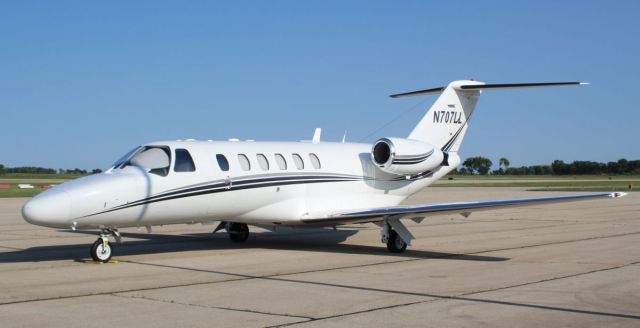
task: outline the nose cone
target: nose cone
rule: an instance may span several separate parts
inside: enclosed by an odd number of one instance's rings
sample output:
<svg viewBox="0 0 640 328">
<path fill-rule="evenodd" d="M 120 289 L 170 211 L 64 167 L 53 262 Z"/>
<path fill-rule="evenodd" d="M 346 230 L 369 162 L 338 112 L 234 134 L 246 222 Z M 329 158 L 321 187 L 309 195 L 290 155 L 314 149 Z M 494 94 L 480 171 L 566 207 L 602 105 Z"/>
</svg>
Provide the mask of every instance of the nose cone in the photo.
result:
<svg viewBox="0 0 640 328">
<path fill-rule="evenodd" d="M 22 209 L 22 215 L 25 220 L 26 221 L 32 224 L 51 227 L 68 227 L 71 213 L 71 201 L 68 193 L 62 190 L 50 189 L 34 197 L 25 204 Z"/>
</svg>

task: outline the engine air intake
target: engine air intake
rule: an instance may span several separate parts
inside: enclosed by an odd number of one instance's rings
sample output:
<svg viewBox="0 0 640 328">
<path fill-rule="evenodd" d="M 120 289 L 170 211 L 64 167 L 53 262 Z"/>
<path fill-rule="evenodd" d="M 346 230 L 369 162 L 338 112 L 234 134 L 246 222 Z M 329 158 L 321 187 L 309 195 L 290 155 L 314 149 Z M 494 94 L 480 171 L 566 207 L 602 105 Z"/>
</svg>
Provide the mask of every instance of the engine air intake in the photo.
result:
<svg viewBox="0 0 640 328">
<path fill-rule="evenodd" d="M 400 175 L 410 175 L 424 172 L 435 169 L 443 164 L 444 156 L 442 151 L 427 143 L 415 140 L 398 138 L 383 138 L 374 143 L 371 152 L 372 160 L 377 167 L 383 171 L 388 173 Z"/>
</svg>

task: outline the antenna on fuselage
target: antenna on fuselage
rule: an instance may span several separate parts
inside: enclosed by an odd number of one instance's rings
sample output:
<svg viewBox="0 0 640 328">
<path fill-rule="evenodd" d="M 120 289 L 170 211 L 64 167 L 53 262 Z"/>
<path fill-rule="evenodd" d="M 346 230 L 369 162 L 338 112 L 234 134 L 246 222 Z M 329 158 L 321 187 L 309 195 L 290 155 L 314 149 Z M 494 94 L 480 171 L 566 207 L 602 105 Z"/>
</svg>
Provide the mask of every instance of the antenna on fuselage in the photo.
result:
<svg viewBox="0 0 640 328">
<path fill-rule="evenodd" d="M 345 143 L 346 142 L 347 130 L 345 130 L 345 131 L 342 138 L 342 143 Z"/>
<path fill-rule="evenodd" d="M 316 128 L 312 139 L 312 143 L 315 144 L 316 144 L 320 142 L 321 134 L 322 129 L 320 128 Z"/>
</svg>

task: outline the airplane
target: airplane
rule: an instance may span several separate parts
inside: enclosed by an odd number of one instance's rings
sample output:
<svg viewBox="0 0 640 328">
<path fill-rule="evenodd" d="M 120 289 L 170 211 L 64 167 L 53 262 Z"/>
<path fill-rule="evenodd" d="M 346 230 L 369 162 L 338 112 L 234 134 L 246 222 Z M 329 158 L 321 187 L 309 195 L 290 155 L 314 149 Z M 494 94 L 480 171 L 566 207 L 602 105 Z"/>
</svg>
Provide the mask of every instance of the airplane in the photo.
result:
<svg viewBox="0 0 640 328">
<path fill-rule="evenodd" d="M 521 206 L 621 197 L 626 194 L 621 192 L 597 193 L 530 198 L 414 205 L 399 205 L 403 200 L 440 179 L 460 164 L 459 151 L 481 91 L 518 88 L 583 85 L 588 83 L 575 82 L 488 84 L 472 80 L 458 80 L 441 87 L 392 95 L 393 98 L 436 94 L 440 95 L 406 138 L 384 137 L 373 143 L 321 142 L 319 128 L 309 142 L 257 142 L 249 140 L 207 141 L 185 140 L 152 142 L 134 148 L 104 172 L 68 181 L 43 192 L 29 200 L 22 208 L 22 216 L 28 223 L 54 228 L 73 229 L 99 229 L 99 237 L 91 247 L 90 254 L 94 261 L 108 262 L 114 253 L 109 238 L 121 243 L 120 227 L 145 227 L 151 233 L 151 226 L 188 223 L 217 224 L 213 232 L 225 229 L 233 242 L 245 242 L 249 236 L 249 224 L 275 231 L 280 227 L 317 228 L 335 228 L 344 224 L 374 223 L 380 227 L 382 241 L 392 253 L 403 253 L 414 237 L 402 221 L 410 219 L 419 223 L 426 217 L 454 213 L 468 217 L 472 212 Z"/>
</svg>

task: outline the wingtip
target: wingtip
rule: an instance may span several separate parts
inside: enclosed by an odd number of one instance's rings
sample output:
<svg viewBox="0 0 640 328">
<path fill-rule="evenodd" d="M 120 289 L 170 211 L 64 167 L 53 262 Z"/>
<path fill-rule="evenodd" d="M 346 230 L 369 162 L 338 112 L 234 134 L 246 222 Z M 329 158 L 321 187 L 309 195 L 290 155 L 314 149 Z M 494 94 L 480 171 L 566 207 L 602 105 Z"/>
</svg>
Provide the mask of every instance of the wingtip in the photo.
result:
<svg viewBox="0 0 640 328">
<path fill-rule="evenodd" d="M 579 82 L 579 85 L 590 85 L 590 83 L 588 82 Z"/>
<path fill-rule="evenodd" d="M 627 195 L 627 193 L 623 192 L 616 192 L 612 193 L 610 197 L 615 198 L 623 197 Z"/>
</svg>

